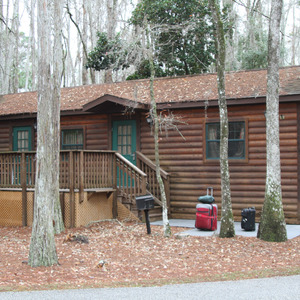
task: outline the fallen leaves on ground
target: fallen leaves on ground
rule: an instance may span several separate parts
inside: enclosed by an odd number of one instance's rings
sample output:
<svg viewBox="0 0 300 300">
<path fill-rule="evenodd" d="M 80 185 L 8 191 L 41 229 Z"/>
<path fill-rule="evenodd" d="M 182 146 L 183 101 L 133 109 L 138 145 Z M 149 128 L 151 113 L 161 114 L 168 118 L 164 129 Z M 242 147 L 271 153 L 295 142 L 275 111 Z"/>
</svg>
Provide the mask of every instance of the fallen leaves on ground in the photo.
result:
<svg viewBox="0 0 300 300">
<path fill-rule="evenodd" d="M 161 226 L 151 226 L 152 234 L 147 235 L 145 224 L 112 222 L 98 222 L 90 227 L 69 229 L 56 236 L 56 246 L 60 264 L 49 267 L 40 267 L 32 268 L 26 262 L 28 258 L 31 228 L 25 227 L 12 228 L 6 227 L 0 227 L 0 291 L 12 290 L 56 288 L 67 288 L 113 286 L 139 285 L 188 282 L 245 278 L 300 273 L 300 237 L 281 243 L 273 243 L 265 242 L 255 238 L 237 236 L 230 239 L 222 239 L 216 236 L 208 237 L 176 236 L 187 228 L 172 228 L 172 237 L 164 238 Z M 88 239 L 88 243 L 76 242 L 66 242 L 67 235 L 72 236 L 83 236 Z"/>
</svg>

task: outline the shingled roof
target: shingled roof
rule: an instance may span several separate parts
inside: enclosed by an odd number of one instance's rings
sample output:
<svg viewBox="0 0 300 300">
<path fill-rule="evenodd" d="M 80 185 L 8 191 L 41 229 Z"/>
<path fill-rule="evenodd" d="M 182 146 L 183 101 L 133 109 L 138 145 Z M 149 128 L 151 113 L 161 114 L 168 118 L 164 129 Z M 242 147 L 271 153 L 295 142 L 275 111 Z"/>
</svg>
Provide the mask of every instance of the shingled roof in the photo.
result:
<svg viewBox="0 0 300 300">
<path fill-rule="evenodd" d="M 108 84 L 88 85 L 61 89 L 61 109 L 63 112 L 78 111 L 82 110 L 84 106 L 106 95 L 110 95 L 125 100 L 133 101 L 146 104 L 150 102 L 149 80 L 142 80 L 130 81 Z M 166 78 L 159 78 L 154 80 L 155 97 L 158 104 L 172 104 L 177 103 L 177 106 L 187 102 L 191 103 L 209 101 L 217 99 L 217 75 L 214 73 L 180 77 Z M 227 99 L 239 100 L 244 99 L 256 99 L 266 96 L 267 70 L 251 70 L 247 71 L 228 72 L 226 75 L 226 93 Z M 10 94 L 0 96 L 0 116 L 20 114 L 29 114 L 36 113 L 37 109 L 37 92 L 24 92 L 26 93 Z M 300 66 L 280 68 L 280 96 L 293 95 L 300 95 Z"/>
</svg>

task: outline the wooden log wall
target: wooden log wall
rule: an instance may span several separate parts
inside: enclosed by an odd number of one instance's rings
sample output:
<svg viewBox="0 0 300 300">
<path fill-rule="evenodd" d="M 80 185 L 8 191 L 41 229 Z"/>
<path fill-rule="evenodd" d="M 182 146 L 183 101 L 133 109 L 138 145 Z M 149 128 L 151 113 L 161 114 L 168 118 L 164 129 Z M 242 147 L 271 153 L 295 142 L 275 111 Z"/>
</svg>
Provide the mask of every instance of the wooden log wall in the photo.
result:
<svg viewBox="0 0 300 300">
<path fill-rule="evenodd" d="M 4 122 L 1 122 L 0 127 L 0 152 L 4 151 L 8 151 L 12 149 L 10 149 L 11 137 L 11 133 L 10 126 Z"/>
<path fill-rule="evenodd" d="M 72 116 L 61 116 L 61 129 L 83 129 L 84 131 L 85 150 L 110 150 L 109 141 L 111 132 L 108 130 L 109 118 L 107 115 L 91 115 L 87 116 L 83 115 L 77 115 Z M 33 140 L 33 147 L 32 151 L 36 149 L 36 133 L 33 128 L 34 119 L 23 120 L 19 120 L 9 121 L 0 121 L 0 151 L 12 151 L 12 133 L 13 127 L 18 126 L 32 126 Z"/>
<path fill-rule="evenodd" d="M 161 134 L 160 149 L 161 167 L 171 174 L 170 185 L 171 217 L 195 219 L 195 208 L 199 196 L 206 194 L 206 188 L 210 186 L 214 187 L 214 194 L 219 210 L 219 216 L 221 211 L 221 205 L 220 174 L 219 161 L 204 161 L 205 135 L 205 122 L 216 121 L 218 117 L 218 107 L 209 107 L 206 111 L 201 109 L 174 111 L 174 115 L 180 116 L 185 125 L 179 125 L 178 128 L 184 137 L 184 140 L 176 130 L 169 131 L 167 136 L 163 133 Z M 229 107 L 229 117 L 231 121 L 244 120 L 248 126 L 248 130 L 246 134 L 248 159 L 241 161 L 230 160 L 230 169 L 233 213 L 236 221 L 241 221 L 241 212 L 243 208 L 255 206 L 257 213 L 257 222 L 259 219 L 264 199 L 266 164 L 266 152 L 265 105 L 250 105 L 241 107 L 235 106 Z M 297 142 L 297 103 L 280 104 L 280 113 L 283 117 L 280 121 L 280 134 L 282 177 L 282 186 L 284 210 L 287 223 L 299 223 L 298 209 L 298 165 Z M 154 161 L 153 140 L 149 127 L 142 117 L 141 126 L 141 152 Z"/>
<path fill-rule="evenodd" d="M 92 115 L 84 116 L 65 116 L 61 117 L 61 129 L 70 129 L 74 128 L 78 129 L 82 128 L 84 131 L 84 136 L 85 150 L 109 150 L 109 141 L 111 132 L 108 128 L 109 119 L 107 115 Z"/>
<path fill-rule="evenodd" d="M 34 118 L 23 119 L 7 120 L 1 120 L 1 117 L 0 120 L 0 152 L 8 151 L 12 151 L 13 149 L 13 127 L 31 126 L 32 130 L 32 145 L 34 145 L 34 138 L 35 134 L 33 125 L 35 120 Z"/>
</svg>

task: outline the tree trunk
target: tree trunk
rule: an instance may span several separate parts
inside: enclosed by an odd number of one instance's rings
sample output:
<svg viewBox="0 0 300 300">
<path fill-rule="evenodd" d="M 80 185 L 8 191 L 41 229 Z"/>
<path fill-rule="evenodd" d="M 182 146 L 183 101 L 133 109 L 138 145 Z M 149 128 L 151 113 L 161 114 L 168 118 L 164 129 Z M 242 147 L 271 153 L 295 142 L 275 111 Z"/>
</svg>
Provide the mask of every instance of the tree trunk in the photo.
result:
<svg viewBox="0 0 300 300">
<path fill-rule="evenodd" d="M 156 104 L 154 92 L 154 83 L 155 71 L 153 59 L 153 48 L 150 42 L 149 34 L 147 34 L 148 39 L 147 46 L 148 57 L 150 65 L 150 93 L 151 103 L 150 114 L 154 123 L 154 136 L 155 154 L 156 176 L 157 181 L 159 185 L 161 197 L 162 205 L 163 224 L 164 236 L 169 238 L 171 235 L 171 228 L 169 224 L 168 215 L 168 211 L 167 202 L 164 184 L 160 174 L 160 168 L 159 145 L 159 123 Z M 153 41 L 152 37 L 150 41 Z"/>
<path fill-rule="evenodd" d="M 4 49 L 4 42 L 5 40 L 4 35 L 5 37 L 4 30 L 4 25 L 5 19 L 4 21 L 3 6 L 3 0 L 0 0 L 0 18 L 1 16 L 0 25 L 0 40 L 1 48 Z M 4 64 L 4 54 L 3 56 L 1 52 L 0 59 L 0 83 L 1 81 L 0 88 L 0 94 L 4 94 L 3 84 L 4 80 L 4 76 L 5 76 L 3 68 Z"/>
<path fill-rule="evenodd" d="M 225 40 L 223 26 L 221 19 L 219 5 L 215 2 L 218 0 L 209 0 L 213 18 L 213 22 L 216 29 L 216 35 L 215 40 L 217 52 L 217 66 L 218 88 L 219 100 L 218 98 L 220 121 L 220 160 L 221 182 L 222 205 L 221 220 L 220 237 L 224 238 L 227 237 L 234 237 L 235 235 L 234 223 L 232 210 L 229 167 L 228 160 L 228 120 L 227 105 L 225 91 Z"/>
<path fill-rule="evenodd" d="M 263 240 L 278 242 L 287 241 L 287 236 L 286 227 L 282 203 L 281 180 L 280 152 L 279 137 L 279 55 L 280 33 L 280 24 L 282 9 L 282 0 L 272 0 L 271 9 L 269 29 L 268 54 L 268 67 L 267 90 L 267 96 L 266 103 L 267 107 L 266 124 L 267 152 L 267 163 L 266 184 L 265 197 L 258 233 L 258 237 Z"/>
<path fill-rule="evenodd" d="M 62 18 L 63 2 L 59 0 L 54 0 L 53 15 L 54 20 L 55 18 L 54 26 L 53 53 L 56 55 L 53 55 L 53 72 L 52 76 L 53 84 L 52 83 L 53 88 L 52 93 L 53 111 L 51 120 L 53 124 L 53 165 L 53 174 L 52 191 L 50 191 L 53 196 L 53 216 L 55 233 L 60 233 L 64 230 L 64 226 L 61 209 L 59 193 L 59 174 L 60 152 L 60 88 L 62 77 L 63 50 L 62 45 L 62 35 L 61 31 L 62 25 Z"/>
<path fill-rule="evenodd" d="M 85 3 L 83 1 L 82 8 L 82 44 L 85 46 L 82 46 L 86 49 L 85 52 L 87 52 L 86 46 L 88 37 L 87 36 L 87 12 L 85 7 Z M 87 63 L 87 53 L 84 53 L 83 57 L 82 58 L 82 83 L 83 85 L 87 85 L 89 83 L 88 76 L 88 71 L 86 67 L 85 67 Z"/>
<path fill-rule="evenodd" d="M 155 154 L 156 176 L 157 181 L 159 185 L 161 196 L 162 206 L 163 220 L 164 236 L 168 238 L 171 234 L 171 229 L 169 224 L 168 215 L 168 211 L 167 202 L 164 184 L 162 178 L 160 174 L 160 169 L 159 146 L 159 142 L 158 138 L 159 132 L 159 122 L 157 112 L 156 104 L 154 94 L 154 89 L 153 85 L 154 77 L 154 67 L 153 60 L 150 60 L 150 66 L 151 72 L 150 83 L 151 103 L 151 107 L 150 112 L 151 116 L 154 121 L 154 134 Z"/>
<path fill-rule="evenodd" d="M 34 267 L 37 266 L 49 266 L 58 263 L 54 237 L 54 225 L 56 225 L 56 221 L 53 215 L 59 196 L 58 192 L 59 156 L 59 117 L 60 85 L 58 84 L 60 76 L 59 67 L 59 63 L 55 56 L 60 56 L 58 43 L 61 43 L 58 39 L 59 33 L 55 33 L 54 38 L 54 45 L 51 44 L 51 19 L 58 23 L 54 26 L 56 31 L 61 24 L 61 0 L 45 0 L 43 1 L 38 1 L 38 68 L 39 72 L 38 83 L 38 107 L 37 152 L 36 175 L 36 183 L 34 205 L 34 216 L 29 254 L 29 264 Z"/>
<path fill-rule="evenodd" d="M 31 53 L 31 65 L 32 63 L 31 70 L 31 90 L 35 91 L 36 89 L 36 73 L 37 69 L 36 62 L 36 48 L 35 29 L 35 14 L 36 0 L 31 0 L 30 13 L 30 33 Z"/>
<path fill-rule="evenodd" d="M 11 82 L 11 90 L 13 93 L 17 93 L 19 88 L 19 37 L 19 28 L 20 24 L 19 15 L 19 0 L 14 1 L 13 18 L 13 26 L 12 26 L 14 34 L 14 38 L 13 62 L 13 66 Z"/>
<path fill-rule="evenodd" d="M 236 55 L 238 47 L 238 42 L 236 41 L 237 37 L 237 32 L 236 27 L 238 27 L 237 16 L 237 14 L 234 7 L 234 2 L 230 0 L 223 0 L 223 6 L 226 6 L 228 9 L 228 19 L 230 28 L 229 29 L 226 35 L 226 70 L 236 70 L 237 68 L 237 59 Z"/>
<path fill-rule="evenodd" d="M 292 43 L 291 50 L 291 65 L 295 65 L 296 63 L 296 58 L 295 60 L 296 54 L 295 56 L 296 52 L 295 49 L 296 51 L 295 42 L 296 38 L 295 21 L 295 7 L 293 7 L 293 18 L 292 31 L 292 35 L 291 39 L 292 37 L 291 45 Z"/>
<path fill-rule="evenodd" d="M 75 26 L 77 30 L 78 34 L 82 47 L 83 53 L 80 52 L 80 43 L 78 44 L 77 49 L 78 49 L 77 56 L 77 60 L 79 65 L 80 65 L 82 84 L 84 85 L 88 84 L 88 75 L 87 70 L 85 67 L 85 63 L 87 60 L 88 55 L 87 44 L 87 19 L 86 12 L 84 4 L 82 4 L 83 12 L 83 28 L 81 31 L 80 26 L 80 15 L 77 10 L 75 20 L 74 19 L 69 6 L 69 2 L 68 1 L 66 6 L 67 12 L 70 18 L 70 19 Z M 90 69 L 91 79 L 94 79 L 93 73 Z M 76 2 L 75 5 L 76 7 Z"/>
<path fill-rule="evenodd" d="M 117 12 L 118 1 L 116 0 L 107 0 L 107 36 L 109 40 L 114 38 L 115 34 Z M 112 83 L 113 81 L 113 76 L 112 78 L 113 73 L 113 69 L 109 69 L 105 71 L 105 83 Z"/>
<path fill-rule="evenodd" d="M 2 94 L 6 94 L 11 92 L 9 85 L 10 78 L 11 74 L 12 63 L 13 57 L 12 59 L 13 47 L 13 42 L 11 42 L 11 37 L 12 33 L 9 27 L 9 10 L 10 6 L 9 2 L 7 2 L 6 11 L 4 18 L 6 23 L 4 32 L 1 35 L 2 42 L 1 45 L 1 49 L 3 49 L 4 55 L 4 59 L 2 67 L 1 65 L 1 70 L 3 73 L 3 77 L 1 82 L 2 88 Z"/>
</svg>

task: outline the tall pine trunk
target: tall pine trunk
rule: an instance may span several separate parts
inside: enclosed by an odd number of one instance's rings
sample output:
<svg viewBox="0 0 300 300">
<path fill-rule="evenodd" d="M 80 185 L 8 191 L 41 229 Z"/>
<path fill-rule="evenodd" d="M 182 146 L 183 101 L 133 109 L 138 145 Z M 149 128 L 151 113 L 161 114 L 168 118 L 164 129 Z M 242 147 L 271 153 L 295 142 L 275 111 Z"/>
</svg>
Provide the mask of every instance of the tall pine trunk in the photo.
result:
<svg viewBox="0 0 300 300">
<path fill-rule="evenodd" d="M 231 199 L 230 179 L 228 159 L 228 130 L 229 132 L 227 105 L 225 91 L 225 55 L 226 51 L 225 44 L 225 39 L 222 20 L 221 22 L 220 8 L 218 3 L 215 3 L 219 0 L 209 0 L 214 24 L 216 32 L 215 41 L 217 52 L 217 69 L 218 91 L 218 98 L 220 121 L 220 161 L 221 183 L 222 206 L 221 213 L 221 218 L 220 237 L 224 238 L 227 237 L 235 237 L 235 232 L 234 223 L 232 210 Z"/>
<path fill-rule="evenodd" d="M 287 241 L 287 236 L 286 227 L 282 203 L 281 178 L 280 153 L 279 136 L 279 72 L 280 28 L 280 23 L 282 11 L 282 0 L 272 0 L 269 28 L 268 55 L 267 97 L 266 102 L 267 109 L 266 120 L 267 155 L 267 165 L 266 180 L 265 197 L 258 233 L 258 237 L 263 240 L 278 242 Z"/>
<path fill-rule="evenodd" d="M 54 0 L 53 12 L 53 19 L 55 19 L 54 26 L 53 52 L 52 56 L 53 62 L 52 86 L 53 88 L 52 93 L 53 111 L 52 116 L 53 136 L 53 167 L 52 174 L 53 178 L 52 187 L 52 191 L 50 191 L 53 196 L 53 213 L 54 229 L 56 234 L 61 233 L 64 229 L 64 225 L 62 215 L 59 193 L 59 174 L 60 152 L 60 89 L 62 78 L 63 49 L 62 44 L 62 34 L 61 30 L 62 26 L 62 20 L 63 2 L 58 0 Z"/>
<path fill-rule="evenodd" d="M 39 75 L 38 80 L 38 107 L 37 152 L 36 175 L 36 181 L 34 205 L 34 218 L 32 228 L 32 232 L 29 255 L 29 264 L 34 267 L 37 266 L 49 266 L 58 263 L 58 259 L 56 251 L 54 236 L 55 231 L 54 226 L 57 220 L 54 220 L 54 212 L 57 207 L 59 196 L 59 183 L 58 179 L 59 169 L 59 122 L 60 80 L 59 63 L 56 56 L 60 57 L 58 44 L 60 35 L 57 31 L 59 26 L 54 25 L 55 30 L 54 37 L 54 45 L 52 45 L 51 26 L 51 21 L 54 20 L 60 25 L 61 19 L 61 5 L 60 0 L 44 0 L 38 2 L 38 71 Z"/>
</svg>

